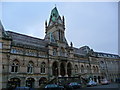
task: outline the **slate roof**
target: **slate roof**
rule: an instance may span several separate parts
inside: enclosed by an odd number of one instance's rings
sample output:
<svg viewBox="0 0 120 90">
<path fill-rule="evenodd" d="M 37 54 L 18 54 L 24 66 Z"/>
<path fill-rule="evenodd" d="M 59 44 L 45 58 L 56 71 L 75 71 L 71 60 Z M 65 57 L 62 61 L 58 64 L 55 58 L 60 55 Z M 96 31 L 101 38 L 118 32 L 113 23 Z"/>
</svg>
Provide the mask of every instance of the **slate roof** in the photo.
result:
<svg viewBox="0 0 120 90">
<path fill-rule="evenodd" d="M 74 49 L 74 54 L 77 54 L 85 56 L 86 54 L 84 51 L 78 48 L 75 48 L 74 46 L 73 51 Z"/>
<path fill-rule="evenodd" d="M 0 30 L 3 30 L 3 27 L 1 21 L 0 22 Z"/>
<path fill-rule="evenodd" d="M 4 28 L 2 24 L 1 19 L 0 22 L 0 37 L 7 39 L 11 39 L 10 38 L 4 29 Z"/>
<path fill-rule="evenodd" d="M 119 55 L 107 53 L 99 52 L 95 52 L 98 57 L 103 57 L 116 58 L 120 58 Z"/>
<path fill-rule="evenodd" d="M 29 45 L 30 47 L 30 45 L 36 47 L 46 47 L 47 43 L 48 42 L 43 39 L 41 39 L 33 37 L 27 35 L 21 34 L 15 32 L 9 31 L 7 31 L 8 35 L 12 38 L 12 43 L 16 43 L 25 45 Z"/>
</svg>

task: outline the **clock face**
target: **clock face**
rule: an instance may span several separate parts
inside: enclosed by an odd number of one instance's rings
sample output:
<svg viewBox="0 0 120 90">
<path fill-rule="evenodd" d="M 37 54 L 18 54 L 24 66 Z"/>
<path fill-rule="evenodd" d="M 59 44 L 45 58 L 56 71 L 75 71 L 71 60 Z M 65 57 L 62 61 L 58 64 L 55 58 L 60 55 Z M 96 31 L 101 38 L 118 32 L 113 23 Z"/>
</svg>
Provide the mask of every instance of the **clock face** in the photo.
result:
<svg viewBox="0 0 120 90">
<path fill-rule="evenodd" d="M 55 23 L 56 20 L 56 17 L 52 17 L 52 19 Z"/>
<path fill-rule="evenodd" d="M 52 15 L 52 20 L 55 22 L 59 16 L 57 11 L 53 11 L 51 15 Z"/>
</svg>

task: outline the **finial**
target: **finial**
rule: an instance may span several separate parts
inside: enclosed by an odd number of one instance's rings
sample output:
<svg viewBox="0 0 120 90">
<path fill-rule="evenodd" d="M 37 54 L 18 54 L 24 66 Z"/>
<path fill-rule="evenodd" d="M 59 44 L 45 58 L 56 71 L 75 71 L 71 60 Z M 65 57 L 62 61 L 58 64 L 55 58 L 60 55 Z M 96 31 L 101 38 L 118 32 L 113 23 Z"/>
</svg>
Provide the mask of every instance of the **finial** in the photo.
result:
<svg viewBox="0 0 120 90">
<path fill-rule="evenodd" d="M 45 26 L 47 27 L 47 19 L 45 22 Z"/>
<path fill-rule="evenodd" d="M 71 47 L 73 47 L 73 43 L 72 42 L 70 43 Z"/>
<path fill-rule="evenodd" d="M 56 8 L 56 3 L 55 6 Z"/>
<path fill-rule="evenodd" d="M 65 30 L 65 21 L 64 16 L 62 17 L 63 23 L 63 27 Z"/>
<path fill-rule="evenodd" d="M 47 19 L 45 22 L 45 33 L 47 33 Z"/>
<path fill-rule="evenodd" d="M 63 20 L 63 24 L 64 22 L 64 16 L 62 18 Z"/>
</svg>

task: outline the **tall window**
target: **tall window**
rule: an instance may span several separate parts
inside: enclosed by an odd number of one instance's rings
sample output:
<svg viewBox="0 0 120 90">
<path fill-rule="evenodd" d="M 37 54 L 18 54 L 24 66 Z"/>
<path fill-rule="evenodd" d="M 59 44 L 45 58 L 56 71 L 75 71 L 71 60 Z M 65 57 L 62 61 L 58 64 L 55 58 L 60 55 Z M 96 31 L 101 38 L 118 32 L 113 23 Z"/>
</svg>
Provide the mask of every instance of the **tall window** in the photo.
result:
<svg viewBox="0 0 120 90">
<path fill-rule="evenodd" d="M 59 40 L 62 41 L 63 41 L 64 37 L 64 32 L 60 30 L 59 31 Z"/>
<path fill-rule="evenodd" d="M 57 48 L 54 48 L 53 51 L 53 55 L 57 55 Z"/>
<path fill-rule="evenodd" d="M 46 68 L 45 62 L 42 62 L 41 65 L 41 73 L 45 73 L 45 66 Z"/>
<path fill-rule="evenodd" d="M 33 62 L 30 61 L 28 64 L 27 69 L 28 74 L 29 73 L 33 73 Z"/>
<path fill-rule="evenodd" d="M 96 71 L 96 69 L 94 65 L 93 67 L 93 73 L 97 72 Z"/>
<path fill-rule="evenodd" d="M 11 67 L 11 72 L 18 72 L 19 63 L 16 59 L 14 62 L 13 60 L 13 63 Z"/>
<path fill-rule="evenodd" d="M 60 51 L 60 56 L 65 56 L 65 52 L 64 48 L 61 48 Z"/>
<path fill-rule="evenodd" d="M 91 66 L 87 65 L 87 73 L 90 73 L 90 67 Z"/>
<path fill-rule="evenodd" d="M 96 66 L 96 73 L 100 72 L 99 71 L 98 66 Z"/>
<path fill-rule="evenodd" d="M 78 73 L 78 67 L 79 66 L 75 65 L 75 73 Z"/>
<path fill-rule="evenodd" d="M 84 67 L 85 66 L 81 65 L 81 73 L 84 73 Z"/>
</svg>

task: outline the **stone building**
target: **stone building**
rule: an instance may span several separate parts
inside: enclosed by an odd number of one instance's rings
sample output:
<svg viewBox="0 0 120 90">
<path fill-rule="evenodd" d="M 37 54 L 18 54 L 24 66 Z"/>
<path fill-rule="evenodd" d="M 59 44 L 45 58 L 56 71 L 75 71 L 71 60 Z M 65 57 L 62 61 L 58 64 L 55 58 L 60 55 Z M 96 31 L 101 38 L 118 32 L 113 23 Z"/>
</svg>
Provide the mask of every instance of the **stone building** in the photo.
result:
<svg viewBox="0 0 120 90">
<path fill-rule="evenodd" d="M 70 46 L 68 43 L 65 36 L 65 18 L 60 16 L 58 11 L 56 7 L 51 11 L 51 12 L 49 21 L 45 21 L 45 38 L 41 39 L 18 33 L 10 31 L 5 31 L 3 26 L 1 22 L 0 23 L 0 76 L 0 86 L 2 86 L 0 89 L 2 88 L 6 88 L 20 86 L 27 86 L 37 88 L 39 88 L 42 83 L 48 82 L 52 80 L 57 77 L 75 77 L 79 76 L 83 78 L 84 79 L 89 79 L 91 78 L 97 82 L 100 83 L 100 79 L 105 78 L 111 79 L 114 80 L 119 77 L 120 73 L 118 73 L 118 67 L 119 57 L 118 55 L 103 53 L 95 52 L 87 46 L 84 46 L 79 48 L 75 48 L 71 41 Z"/>
</svg>

